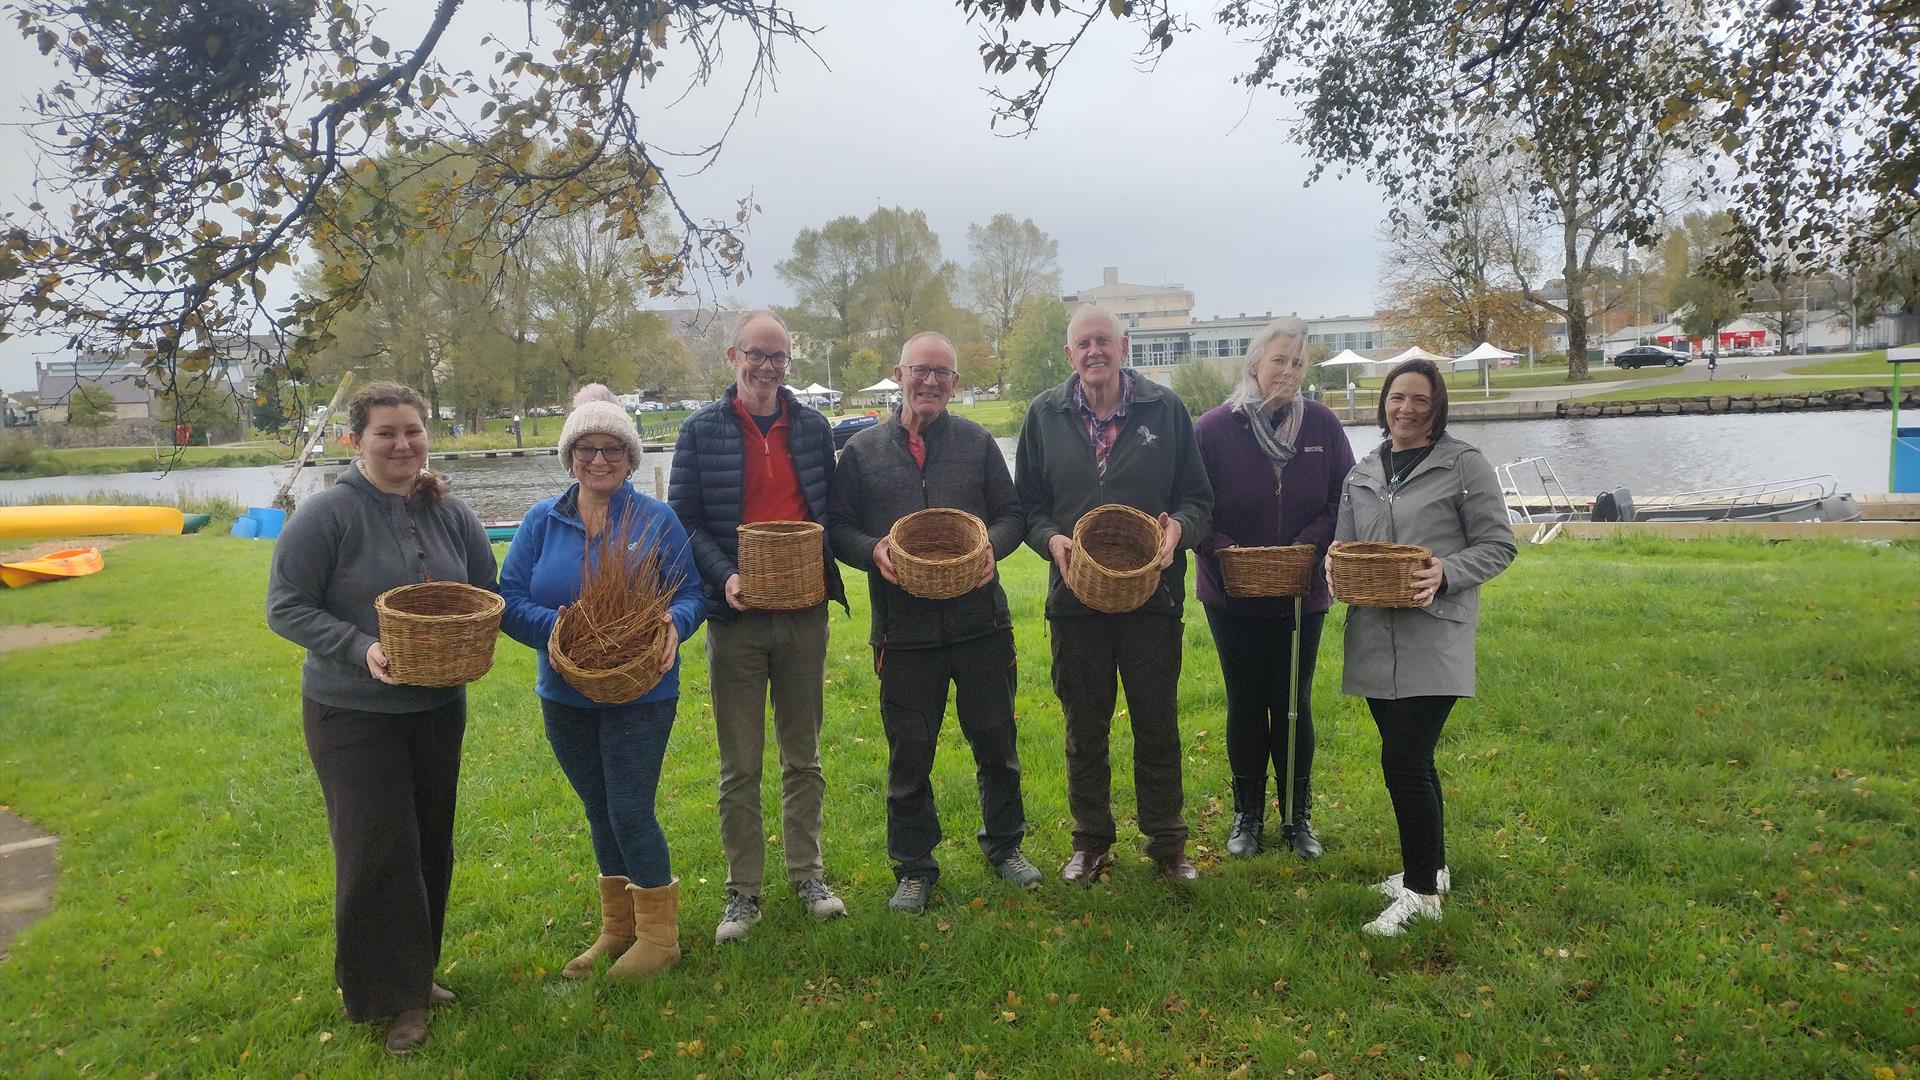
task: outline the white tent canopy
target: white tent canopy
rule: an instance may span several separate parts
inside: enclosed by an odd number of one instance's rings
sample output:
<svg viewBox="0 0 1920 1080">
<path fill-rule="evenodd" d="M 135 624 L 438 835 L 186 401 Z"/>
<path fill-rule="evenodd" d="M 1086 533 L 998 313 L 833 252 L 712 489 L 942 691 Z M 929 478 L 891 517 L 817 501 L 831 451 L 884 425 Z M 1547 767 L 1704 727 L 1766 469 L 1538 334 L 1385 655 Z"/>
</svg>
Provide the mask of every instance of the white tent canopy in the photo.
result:
<svg viewBox="0 0 1920 1080">
<path fill-rule="evenodd" d="M 1454 358 L 1447 356 L 1433 353 L 1417 346 L 1413 346 L 1382 362 L 1391 365 L 1414 359 L 1423 359 L 1439 363 L 1448 363 Z"/>
<path fill-rule="evenodd" d="M 1484 362 L 1497 362 L 1515 359 L 1518 354 L 1499 349 L 1484 341 L 1474 349 L 1453 361 L 1454 371 L 1477 367 Z"/>
<path fill-rule="evenodd" d="M 816 382 L 797 392 L 800 395 L 824 395 L 838 393 Z"/>
<path fill-rule="evenodd" d="M 884 378 L 878 382 L 870 386 L 861 389 L 860 393 L 891 392 L 900 390 L 899 385 L 889 378 Z"/>
<path fill-rule="evenodd" d="M 1350 348 L 1327 360 L 1320 362 L 1319 367 L 1325 367 L 1370 365 L 1376 362 L 1358 354 Z"/>
</svg>

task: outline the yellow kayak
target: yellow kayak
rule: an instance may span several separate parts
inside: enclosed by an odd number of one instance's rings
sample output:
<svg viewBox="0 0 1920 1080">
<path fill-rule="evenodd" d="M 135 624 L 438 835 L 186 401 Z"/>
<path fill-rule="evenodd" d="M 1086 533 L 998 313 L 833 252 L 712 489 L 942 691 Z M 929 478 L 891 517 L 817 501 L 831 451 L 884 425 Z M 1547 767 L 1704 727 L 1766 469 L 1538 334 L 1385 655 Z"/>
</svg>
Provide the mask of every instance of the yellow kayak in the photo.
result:
<svg viewBox="0 0 1920 1080">
<path fill-rule="evenodd" d="M 178 508 L 162 506 L 78 505 L 0 506 L 0 539 L 127 534 L 179 535 L 182 530 L 185 515 Z"/>
<path fill-rule="evenodd" d="M 83 576 L 99 572 L 104 568 L 103 558 L 98 548 L 83 548 L 55 552 L 39 558 L 0 564 L 0 581 L 8 587 L 17 587 L 38 582 Z"/>
</svg>

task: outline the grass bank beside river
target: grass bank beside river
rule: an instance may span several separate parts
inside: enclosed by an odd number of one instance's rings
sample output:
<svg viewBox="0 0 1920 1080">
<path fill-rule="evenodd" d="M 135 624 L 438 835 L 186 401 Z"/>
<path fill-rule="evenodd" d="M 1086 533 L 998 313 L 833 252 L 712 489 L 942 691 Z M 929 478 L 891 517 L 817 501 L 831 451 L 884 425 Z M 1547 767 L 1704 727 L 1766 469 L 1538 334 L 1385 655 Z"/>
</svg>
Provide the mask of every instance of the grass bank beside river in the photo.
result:
<svg viewBox="0 0 1920 1080">
<path fill-rule="evenodd" d="M 1049 872 L 1041 891 L 1016 894 L 989 875 L 970 836 L 978 823 L 969 756 L 950 722 L 935 781 L 948 837 L 935 905 L 920 919 L 885 910 L 884 762 L 862 598 L 832 621 L 825 733 L 827 863 L 852 917 L 816 925 L 779 886 L 748 942 L 721 950 L 710 943 L 725 874 L 714 815 L 714 750 L 701 641 L 685 652 L 684 696 L 659 800 L 685 897 L 682 966 L 641 985 L 560 981 L 557 968 L 592 936 L 593 870 L 582 816 L 543 739 L 529 651 L 503 638 L 492 673 L 473 687 L 444 972 L 462 1000 L 435 1018 L 433 1043 L 405 1064 L 385 1056 L 373 1031 L 344 1022 L 331 982 L 331 875 L 321 798 L 300 740 L 296 650 L 261 625 L 268 544 L 208 535 L 126 541 L 97 577 L 0 593 L 0 623 L 106 626 L 104 639 L 0 654 L 0 789 L 11 809 L 60 837 L 61 885 L 53 913 L 24 932 L 0 972 L 0 1072 L 9 1076 L 461 1075 L 860 1076 L 1911 1076 L 1920 1063 L 1915 1033 L 1920 785 L 1914 774 L 1920 551 L 1911 546 L 1569 543 L 1529 551 L 1485 592 L 1479 699 L 1457 709 L 1440 749 L 1455 886 L 1443 923 L 1385 942 L 1359 933 L 1381 903 L 1368 886 L 1397 867 L 1395 837 L 1364 705 L 1338 695 L 1340 614 L 1332 615 L 1316 690 L 1321 747 L 1314 815 L 1328 854 L 1312 865 L 1278 854 L 1229 863 L 1220 855 L 1229 809 L 1219 673 L 1199 610 L 1189 610 L 1182 689 L 1187 814 L 1205 879 L 1183 891 L 1152 878 L 1131 830 L 1130 741 L 1121 720 L 1113 744 L 1123 839 L 1114 881 L 1090 892 L 1065 889 L 1053 875 L 1069 850 L 1059 706 L 1049 690 L 1040 559 L 1022 551 L 1005 566 L 1021 652 L 1019 704 L 1031 856 Z M 769 763 L 768 823 L 779 822 Z"/>
</svg>

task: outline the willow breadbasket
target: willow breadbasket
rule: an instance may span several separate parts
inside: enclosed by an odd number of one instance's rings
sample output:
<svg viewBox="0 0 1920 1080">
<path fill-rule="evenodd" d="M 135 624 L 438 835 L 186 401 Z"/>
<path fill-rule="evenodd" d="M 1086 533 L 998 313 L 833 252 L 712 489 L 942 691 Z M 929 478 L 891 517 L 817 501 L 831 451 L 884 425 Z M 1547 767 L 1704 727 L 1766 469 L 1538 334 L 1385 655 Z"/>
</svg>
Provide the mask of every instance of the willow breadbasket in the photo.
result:
<svg viewBox="0 0 1920 1080">
<path fill-rule="evenodd" d="M 1104 504 L 1084 514 L 1075 525 L 1072 539 L 1074 548 L 1065 583 L 1083 604 L 1098 611 L 1117 614 L 1130 612 L 1142 606 L 1158 587 L 1161 572 L 1157 561 L 1163 532 L 1155 518 L 1122 504 Z"/>
<path fill-rule="evenodd" d="M 491 668 L 504 602 L 498 594 L 463 583 L 432 581 L 393 588 L 376 597 L 374 604 L 378 620 L 380 644 L 387 660 L 389 675 L 401 684 L 432 687 L 463 685 L 479 679 Z"/>
<path fill-rule="evenodd" d="M 1333 550 L 1329 558 L 1332 591 L 1335 598 L 1352 606 L 1383 608 L 1404 608 L 1420 606 L 1412 600 L 1416 591 L 1412 583 L 1413 574 L 1425 565 L 1432 553 L 1424 547 L 1378 542 L 1348 542 Z"/>
<path fill-rule="evenodd" d="M 805 610 L 825 601 L 823 527 L 816 522 L 775 520 L 738 526 L 738 560 L 742 600 L 749 609 L 777 611 Z"/>
<path fill-rule="evenodd" d="M 635 640 L 599 641 L 593 628 L 581 624 L 578 609 L 569 607 L 556 622 L 548 643 L 548 661 L 567 683 L 589 699 L 602 704 L 631 703 L 653 689 L 662 678 L 667 626 L 657 620 Z M 623 654 L 612 657 L 615 662 L 605 667 L 583 665 L 571 658 L 575 655 L 599 657 L 613 651 Z M 596 659 L 596 664 L 608 661 Z"/>
<path fill-rule="evenodd" d="M 1229 596 L 1237 598 L 1289 597 L 1306 595 L 1309 591 L 1316 550 L 1310 543 L 1284 546 L 1250 547 L 1227 547 L 1216 551 L 1223 583 Z"/>
<path fill-rule="evenodd" d="M 987 528 L 979 518 L 965 511 L 948 508 L 929 508 L 904 516 L 894 523 L 888 534 L 889 551 L 897 584 L 914 596 L 936 601 L 961 596 L 976 587 L 992 562 L 992 551 Z"/>
</svg>

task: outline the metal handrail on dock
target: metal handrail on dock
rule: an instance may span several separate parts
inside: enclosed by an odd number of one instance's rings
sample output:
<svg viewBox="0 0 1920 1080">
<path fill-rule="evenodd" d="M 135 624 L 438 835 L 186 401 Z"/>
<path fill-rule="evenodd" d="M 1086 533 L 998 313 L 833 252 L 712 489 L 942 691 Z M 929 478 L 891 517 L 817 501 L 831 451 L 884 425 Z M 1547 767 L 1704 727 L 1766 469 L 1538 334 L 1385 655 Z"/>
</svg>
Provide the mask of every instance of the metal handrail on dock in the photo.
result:
<svg viewBox="0 0 1920 1080">
<path fill-rule="evenodd" d="M 1574 517 L 1579 512 L 1547 458 L 1543 456 L 1532 456 L 1498 466 L 1495 471 L 1502 486 L 1502 494 L 1510 509 L 1524 522 L 1535 522 L 1532 502 L 1519 489 L 1515 474 L 1516 468 L 1532 466 L 1546 504 L 1545 514 L 1548 520 L 1564 520 Z"/>
</svg>

